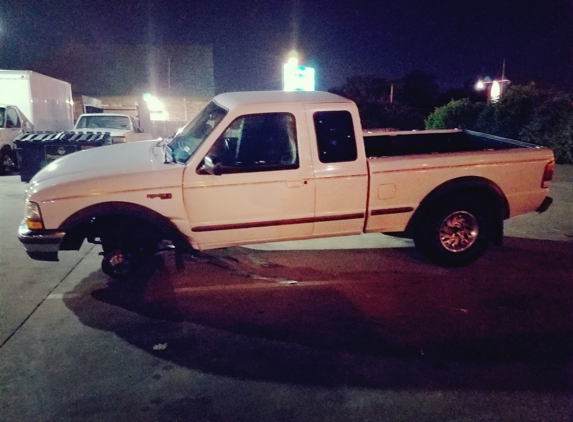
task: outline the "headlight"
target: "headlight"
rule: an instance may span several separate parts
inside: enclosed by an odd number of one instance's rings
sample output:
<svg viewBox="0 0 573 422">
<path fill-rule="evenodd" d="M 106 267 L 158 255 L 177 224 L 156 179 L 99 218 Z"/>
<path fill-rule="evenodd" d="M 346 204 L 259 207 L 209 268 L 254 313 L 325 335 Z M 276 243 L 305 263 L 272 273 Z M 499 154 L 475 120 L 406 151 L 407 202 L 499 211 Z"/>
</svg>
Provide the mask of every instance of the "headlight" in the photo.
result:
<svg viewBox="0 0 573 422">
<path fill-rule="evenodd" d="M 121 143 L 125 143 L 126 141 L 126 137 L 124 136 L 115 136 L 113 137 L 112 138 L 112 143 L 114 144 Z"/>
<path fill-rule="evenodd" d="M 34 230 L 40 230 L 44 228 L 43 222 L 40 210 L 39 205 L 33 202 L 26 201 L 24 216 L 25 221 L 29 229 Z"/>
</svg>

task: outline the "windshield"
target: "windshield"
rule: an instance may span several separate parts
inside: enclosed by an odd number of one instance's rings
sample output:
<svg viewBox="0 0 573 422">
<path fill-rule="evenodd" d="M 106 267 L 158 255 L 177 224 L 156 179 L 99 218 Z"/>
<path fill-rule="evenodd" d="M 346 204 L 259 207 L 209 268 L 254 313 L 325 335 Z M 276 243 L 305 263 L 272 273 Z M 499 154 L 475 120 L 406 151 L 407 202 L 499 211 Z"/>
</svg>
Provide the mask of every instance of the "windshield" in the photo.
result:
<svg viewBox="0 0 573 422">
<path fill-rule="evenodd" d="M 181 130 L 168 144 L 168 148 L 174 161 L 181 163 L 185 163 L 194 153 L 201 144 L 225 116 L 229 112 L 213 102 L 210 102 L 193 120 L 184 127 Z"/>
<path fill-rule="evenodd" d="M 101 114 L 103 115 L 91 116 L 82 116 L 78 121 L 76 125 L 76 129 L 98 129 L 105 128 L 110 129 L 129 130 L 131 129 L 130 120 L 128 116 L 117 116 L 109 115 Z"/>
</svg>

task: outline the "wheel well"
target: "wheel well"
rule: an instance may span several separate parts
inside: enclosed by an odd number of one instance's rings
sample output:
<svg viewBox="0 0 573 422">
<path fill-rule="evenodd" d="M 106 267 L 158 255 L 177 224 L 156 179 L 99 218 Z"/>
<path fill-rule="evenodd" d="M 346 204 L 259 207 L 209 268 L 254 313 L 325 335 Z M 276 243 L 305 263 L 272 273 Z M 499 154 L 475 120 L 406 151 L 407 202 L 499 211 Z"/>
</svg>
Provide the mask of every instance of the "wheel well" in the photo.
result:
<svg viewBox="0 0 573 422">
<path fill-rule="evenodd" d="M 15 158 L 16 156 L 16 152 L 15 148 L 11 147 L 11 145 L 9 144 L 5 144 L 1 146 L 0 147 L 0 154 L 3 155 L 11 155 Z"/>
<path fill-rule="evenodd" d="M 85 239 L 93 243 L 102 235 L 122 232 L 137 229 L 138 235 L 138 240 L 156 243 L 162 240 L 171 240 L 176 247 L 189 248 L 188 243 L 170 220 L 153 210 L 134 204 L 123 202 L 106 202 L 108 203 L 97 204 L 83 209 L 70 216 L 60 225 L 60 229 L 67 233 L 61 246 L 61 250 L 78 250 Z"/>
<path fill-rule="evenodd" d="M 425 217 L 433 206 L 439 202 L 448 200 L 460 194 L 481 197 L 491 207 L 492 211 L 497 213 L 492 220 L 494 225 L 491 235 L 491 240 L 495 243 L 501 243 L 503 236 L 503 221 L 509 217 L 509 205 L 507 199 L 500 188 L 493 182 L 487 179 L 471 176 L 451 180 L 437 187 L 428 195 L 424 199 L 417 208 L 414 214 L 407 225 L 406 232 L 409 236 L 413 236 L 423 222 Z"/>
</svg>

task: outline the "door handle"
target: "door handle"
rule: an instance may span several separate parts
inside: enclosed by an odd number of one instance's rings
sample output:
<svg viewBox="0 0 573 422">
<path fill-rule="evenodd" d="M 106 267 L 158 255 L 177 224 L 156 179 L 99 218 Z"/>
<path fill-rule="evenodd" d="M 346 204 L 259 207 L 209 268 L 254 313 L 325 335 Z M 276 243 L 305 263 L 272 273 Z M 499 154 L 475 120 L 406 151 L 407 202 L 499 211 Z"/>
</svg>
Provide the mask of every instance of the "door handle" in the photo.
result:
<svg viewBox="0 0 573 422">
<path fill-rule="evenodd" d="M 307 181 L 297 180 L 299 181 L 287 181 L 287 187 L 290 188 L 302 187 L 303 185 L 307 184 Z"/>
</svg>

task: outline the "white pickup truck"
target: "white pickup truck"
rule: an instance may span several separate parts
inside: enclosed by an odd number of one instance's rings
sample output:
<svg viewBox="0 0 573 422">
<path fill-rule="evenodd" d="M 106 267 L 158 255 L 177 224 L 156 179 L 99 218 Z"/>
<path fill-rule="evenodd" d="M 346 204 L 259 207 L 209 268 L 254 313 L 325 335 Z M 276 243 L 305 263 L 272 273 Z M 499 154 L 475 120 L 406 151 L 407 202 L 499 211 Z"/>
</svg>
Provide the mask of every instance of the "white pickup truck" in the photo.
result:
<svg viewBox="0 0 573 422">
<path fill-rule="evenodd" d="M 504 220 L 517 214 L 546 210 L 552 201 L 547 195 L 554 168 L 554 156 L 550 149 L 478 133 L 457 130 L 383 133 L 369 133 L 362 130 L 357 108 L 353 101 L 325 92 L 245 92 L 219 94 L 202 112 L 171 139 L 124 144 L 78 152 L 54 161 L 34 176 L 27 190 L 25 217 L 17 233 L 30 257 L 40 260 L 57 260 L 59 250 L 78 250 L 85 240 L 102 245 L 104 256 L 102 268 L 106 274 L 118 278 L 131 275 L 145 256 L 158 250 L 158 245 L 201 250 L 253 243 L 378 232 L 411 237 L 424 256 L 442 266 L 458 266 L 470 263 L 482 255 L 489 242 L 502 242 Z"/>
<path fill-rule="evenodd" d="M 152 133 L 145 133 L 141 130 L 137 121 L 131 116 L 124 114 L 100 113 L 87 113 L 79 116 L 74 128 L 75 132 L 106 132 L 110 134 L 113 143 L 121 143 L 148 140 L 153 138 Z"/>
</svg>

